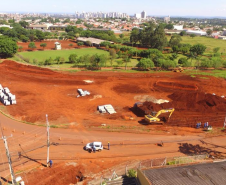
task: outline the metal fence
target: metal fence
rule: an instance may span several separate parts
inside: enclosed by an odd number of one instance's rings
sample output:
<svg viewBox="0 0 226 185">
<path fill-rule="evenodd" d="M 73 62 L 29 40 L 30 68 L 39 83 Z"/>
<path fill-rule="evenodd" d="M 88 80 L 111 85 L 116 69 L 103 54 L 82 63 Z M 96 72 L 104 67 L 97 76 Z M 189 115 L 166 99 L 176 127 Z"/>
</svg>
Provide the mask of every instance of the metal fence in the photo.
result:
<svg viewBox="0 0 226 185">
<path fill-rule="evenodd" d="M 203 154 L 201 155 L 184 156 L 174 157 L 168 157 L 155 159 L 151 159 L 143 161 L 140 162 L 139 169 L 143 169 L 159 167 L 167 166 L 178 165 L 188 164 L 200 162 L 210 157 L 209 156 L 208 154 Z"/>
<path fill-rule="evenodd" d="M 95 174 L 95 178 L 92 181 L 88 182 L 88 185 L 95 185 L 106 184 L 103 182 L 107 182 L 110 181 L 119 176 L 126 175 L 127 175 L 129 170 L 132 169 L 138 169 L 138 168 L 143 170 L 146 169 L 162 167 L 167 166 L 171 166 L 187 164 L 188 165 L 194 163 L 201 162 L 209 158 L 209 154 L 203 154 L 201 155 L 182 156 L 174 157 L 167 157 L 163 158 L 151 159 L 139 161 L 140 160 L 134 161 L 126 162 L 109 169 L 105 170 L 98 174 Z"/>
</svg>

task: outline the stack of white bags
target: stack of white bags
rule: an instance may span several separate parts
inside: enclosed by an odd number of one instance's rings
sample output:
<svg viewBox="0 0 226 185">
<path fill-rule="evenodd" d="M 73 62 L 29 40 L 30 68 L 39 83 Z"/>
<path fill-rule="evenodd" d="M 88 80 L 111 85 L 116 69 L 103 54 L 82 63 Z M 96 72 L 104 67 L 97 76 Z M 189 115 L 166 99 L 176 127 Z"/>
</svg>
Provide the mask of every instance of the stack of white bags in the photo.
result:
<svg viewBox="0 0 226 185">
<path fill-rule="evenodd" d="M 11 105 L 16 104 L 16 96 L 9 92 L 11 91 L 6 87 L 4 89 L 0 83 L 0 100 L 3 104 L 7 106 L 7 105 Z"/>
</svg>

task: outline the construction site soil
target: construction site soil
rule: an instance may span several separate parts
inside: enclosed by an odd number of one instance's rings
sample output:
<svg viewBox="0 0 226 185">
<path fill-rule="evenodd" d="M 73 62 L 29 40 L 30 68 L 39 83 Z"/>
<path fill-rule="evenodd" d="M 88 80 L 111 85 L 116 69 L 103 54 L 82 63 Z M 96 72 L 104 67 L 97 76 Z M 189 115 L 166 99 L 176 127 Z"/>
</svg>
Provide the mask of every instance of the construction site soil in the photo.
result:
<svg viewBox="0 0 226 185">
<path fill-rule="evenodd" d="M 138 159 L 146 159 L 169 155 L 178 155 L 178 142 L 189 142 L 195 146 L 198 144 L 202 145 L 199 140 L 206 137 L 202 130 L 192 128 L 198 122 L 207 122 L 214 127 L 222 127 L 225 119 L 226 100 L 222 97 L 226 95 L 226 79 L 207 76 L 200 76 L 192 77 L 184 73 L 163 72 L 145 73 L 101 72 L 82 71 L 74 73 L 53 71 L 47 68 L 41 68 L 34 66 L 17 63 L 9 60 L 4 60 L 0 65 L 0 84 L 10 89 L 11 93 L 16 95 L 17 104 L 9 106 L 0 105 L 0 111 L 18 120 L 38 124 L 45 125 L 47 113 L 51 127 L 60 127 L 69 129 L 51 129 L 51 142 L 55 143 L 51 149 L 51 157 L 54 161 L 54 167 L 48 170 L 42 166 L 25 174 L 30 184 L 62 184 L 77 183 L 76 176 L 83 174 L 88 178 L 97 173 L 126 161 Z M 34 131 L 29 137 L 25 134 L 34 128 L 42 131 L 46 137 L 46 129 L 42 127 L 36 127 L 1 117 L 4 132 L 10 134 L 13 130 L 14 136 L 31 141 L 40 135 Z M 169 121 L 162 126 L 146 125 L 143 120 L 145 114 L 154 111 L 158 111 L 166 108 L 174 108 L 175 110 Z M 23 157 L 24 165 L 39 161 L 45 163 L 46 149 L 42 147 L 35 149 L 33 145 L 28 143 L 26 151 L 31 151 Z M 93 155 L 83 150 L 85 144 L 93 141 L 102 141 L 105 147 L 110 140 L 112 151 L 104 150 Z M 117 114 L 102 114 L 97 111 L 97 105 L 111 104 L 116 110 Z M 79 88 L 91 92 L 89 96 L 77 97 Z M 225 137 L 214 139 L 210 141 L 224 145 Z M 167 142 L 163 149 L 154 144 L 161 141 Z M 160 99 L 170 102 L 158 104 L 153 103 Z M 143 102 L 136 110 L 133 105 L 138 102 Z M 167 120 L 167 114 L 161 114 L 161 119 Z M 16 153 L 13 161 L 19 162 Z M 225 147 L 216 149 L 223 151 Z M 18 163 L 17 170 L 21 169 Z M 46 145 L 46 139 L 42 142 Z M 225 135 L 225 131 L 220 133 Z M 212 144 L 207 146 L 214 147 Z"/>
<path fill-rule="evenodd" d="M 9 88 L 12 93 L 16 95 L 17 99 L 17 105 L 6 107 L 6 111 L 15 118 L 26 122 L 39 123 L 45 121 L 45 114 L 48 114 L 51 123 L 55 125 L 83 123 L 87 126 L 104 123 L 118 124 L 118 120 L 122 120 L 123 115 L 128 115 L 138 121 L 149 111 L 158 111 L 165 108 L 176 108 L 168 124 L 175 124 L 179 126 L 190 126 L 198 121 L 207 121 L 214 126 L 221 126 L 225 116 L 226 100 L 220 96 L 225 95 L 226 85 L 226 80 L 209 76 L 208 79 L 198 78 L 193 78 L 187 75 L 175 73 L 131 73 L 109 72 L 79 72 L 71 74 L 56 72 L 46 68 L 41 68 L 34 66 L 21 64 L 6 60 L 0 64 L 1 75 L 0 80 L 2 85 Z M 157 104 L 143 100 L 144 104 L 140 107 L 144 112 L 132 108 L 134 104 L 140 100 L 135 98 L 136 95 L 143 96 L 147 95 L 159 99 L 169 100 L 169 103 Z M 97 112 L 97 106 L 111 103 L 118 113 L 113 115 L 101 114 Z M 77 89 L 80 88 L 90 91 L 92 95 L 77 98 Z M 87 83 L 83 80 L 90 80 L 94 83 Z"/>
</svg>

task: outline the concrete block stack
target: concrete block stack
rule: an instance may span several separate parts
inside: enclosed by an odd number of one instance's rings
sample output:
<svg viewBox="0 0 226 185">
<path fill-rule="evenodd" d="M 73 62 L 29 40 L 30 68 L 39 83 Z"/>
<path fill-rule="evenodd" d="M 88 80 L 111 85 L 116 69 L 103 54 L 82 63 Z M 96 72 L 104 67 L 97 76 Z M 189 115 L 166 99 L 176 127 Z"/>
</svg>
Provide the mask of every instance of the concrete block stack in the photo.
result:
<svg viewBox="0 0 226 185">
<path fill-rule="evenodd" d="M 9 89 L 10 88 L 5 87 L 4 89 L 0 83 L 0 101 L 6 106 L 16 104 L 16 96 L 11 93 Z"/>
</svg>

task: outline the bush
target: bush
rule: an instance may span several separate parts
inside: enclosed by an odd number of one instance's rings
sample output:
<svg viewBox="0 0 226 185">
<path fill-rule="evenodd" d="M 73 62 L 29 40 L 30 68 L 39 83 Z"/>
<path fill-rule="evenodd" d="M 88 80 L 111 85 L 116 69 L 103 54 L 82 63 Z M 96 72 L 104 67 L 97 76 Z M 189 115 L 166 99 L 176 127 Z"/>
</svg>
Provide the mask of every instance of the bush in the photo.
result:
<svg viewBox="0 0 226 185">
<path fill-rule="evenodd" d="M 28 63 L 30 62 L 30 59 L 28 58 L 24 58 L 23 60 Z"/>
<path fill-rule="evenodd" d="M 77 45 L 80 46 L 84 45 L 84 43 L 82 42 L 77 42 Z"/>
<path fill-rule="evenodd" d="M 137 175 L 137 171 L 133 169 L 129 169 L 131 170 L 128 170 L 128 177 L 136 177 Z"/>
</svg>

